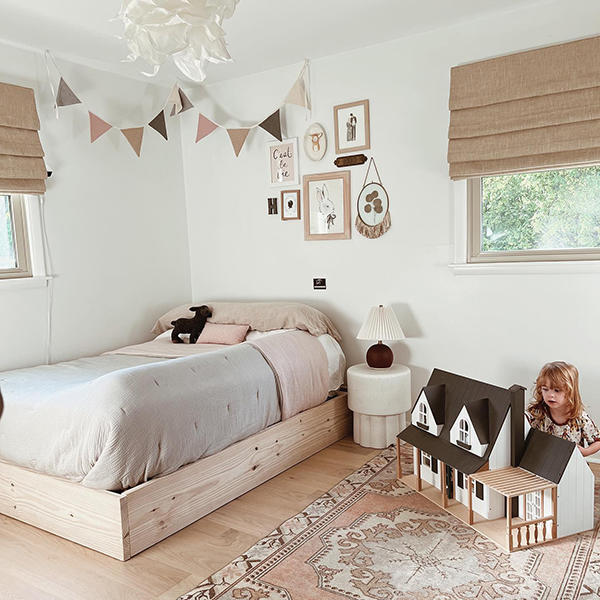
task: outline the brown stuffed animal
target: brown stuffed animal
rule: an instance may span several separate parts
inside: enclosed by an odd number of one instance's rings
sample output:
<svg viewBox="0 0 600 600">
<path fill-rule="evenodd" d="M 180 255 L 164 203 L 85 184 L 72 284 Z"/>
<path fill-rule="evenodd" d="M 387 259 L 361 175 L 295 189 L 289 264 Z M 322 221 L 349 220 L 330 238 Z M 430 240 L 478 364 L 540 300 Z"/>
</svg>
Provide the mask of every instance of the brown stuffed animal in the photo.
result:
<svg viewBox="0 0 600 600">
<path fill-rule="evenodd" d="M 189 340 L 190 344 L 195 344 L 206 323 L 207 319 L 212 316 L 212 311 L 206 304 L 198 307 L 190 307 L 189 310 L 196 313 L 193 318 L 180 318 L 171 322 L 174 327 L 171 334 L 172 343 L 184 343 L 178 334 L 187 333 L 191 334 Z"/>
</svg>

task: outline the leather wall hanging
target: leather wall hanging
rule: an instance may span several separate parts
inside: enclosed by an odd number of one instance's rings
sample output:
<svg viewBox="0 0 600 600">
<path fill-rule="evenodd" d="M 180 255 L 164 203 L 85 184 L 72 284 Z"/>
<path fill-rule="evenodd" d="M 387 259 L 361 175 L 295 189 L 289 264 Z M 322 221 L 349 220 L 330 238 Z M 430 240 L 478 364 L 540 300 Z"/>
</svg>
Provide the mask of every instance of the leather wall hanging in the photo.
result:
<svg viewBox="0 0 600 600">
<path fill-rule="evenodd" d="M 391 219 L 389 209 L 389 196 L 382 184 L 374 159 L 371 157 L 368 166 L 363 185 L 358 197 L 357 204 L 357 215 L 355 223 L 355 227 L 360 234 L 370 239 L 374 239 L 379 237 L 389 230 L 391 223 Z M 371 166 L 374 166 L 374 171 L 377 177 L 377 181 L 373 180 L 367 183 Z"/>
</svg>

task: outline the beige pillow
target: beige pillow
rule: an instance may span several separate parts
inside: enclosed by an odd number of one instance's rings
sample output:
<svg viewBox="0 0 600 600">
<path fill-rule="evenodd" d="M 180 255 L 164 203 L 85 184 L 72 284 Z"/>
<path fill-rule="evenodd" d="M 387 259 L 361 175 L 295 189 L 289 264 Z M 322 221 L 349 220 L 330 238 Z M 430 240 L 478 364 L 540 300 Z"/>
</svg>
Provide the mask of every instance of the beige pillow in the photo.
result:
<svg viewBox="0 0 600 600">
<path fill-rule="evenodd" d="M 306 331 L 316 336 L 327 333 L 341 343 L 341 337 L 329 318 L 320 311 L 306 304 L 290 302 L 205 302 L 212 310 L 212 317 L 207 320 L 210 322 L 249 325 L 252 330 L 267 331 L 278 329 L 297 329 Z M 189 303 L 175 308 L 161 316 L 156 322 L 152 330 L 156 334 L 162 333 L 172 328 L 171 321 L 181 317 L 194 317 L 193 313 L 189 312 L 189 307 L 199 304 Z"/>
</svg>

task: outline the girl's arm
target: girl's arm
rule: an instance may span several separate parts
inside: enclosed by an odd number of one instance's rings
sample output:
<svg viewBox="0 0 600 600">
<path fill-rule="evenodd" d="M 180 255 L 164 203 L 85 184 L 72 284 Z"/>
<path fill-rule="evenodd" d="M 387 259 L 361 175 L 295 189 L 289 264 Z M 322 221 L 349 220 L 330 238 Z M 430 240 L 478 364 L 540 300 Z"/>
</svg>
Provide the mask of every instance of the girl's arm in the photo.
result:
<svg viewBox="0 0 600 600">
<path fill-rule="evenodd" d="M 595 453 L 600 450 L 600 440 L 597 440 L 585 448 L 580 445 L 578 445 L 578 447 L 582 455 L 585 457 L 589 456 Z"/>
</svg>

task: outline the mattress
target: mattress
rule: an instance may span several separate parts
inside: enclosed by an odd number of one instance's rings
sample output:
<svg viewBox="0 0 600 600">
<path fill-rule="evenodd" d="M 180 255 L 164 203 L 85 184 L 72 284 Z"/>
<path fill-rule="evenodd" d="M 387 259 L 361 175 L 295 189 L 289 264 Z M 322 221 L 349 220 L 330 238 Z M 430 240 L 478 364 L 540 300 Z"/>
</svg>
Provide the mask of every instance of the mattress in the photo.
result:
<svg viewBox="0 0 600 600">
<path fill-rule="evenodd" d="M 160 337 L 152 342 L 119 349 L 107 354 L 51 365 L 0 373 L 0 383 L 5 405 L 0 421 L 0 459 L 45 473 L 79 482 L 89 487 L 112 490 L 126 489 L 156 476 L 173 472 L 183 465 L 214 453 L 279 421 L 281 417 L 281 380 L 307 381 L 307 363 L 292 364 L 297 373 L 276 375 L 271 362 L 250 342 L 228 347 L 209 345 L 175 345 Z M 325 400 L 327 387 L 340 385 L 345 361 L 338 345 L 297 331 L 312 355 L 322 353 L 321 367 L 324 372 L 319 401 Z M 177 348 L 177 360 L 169 359 L 173 348 Z"/>
</svg>

